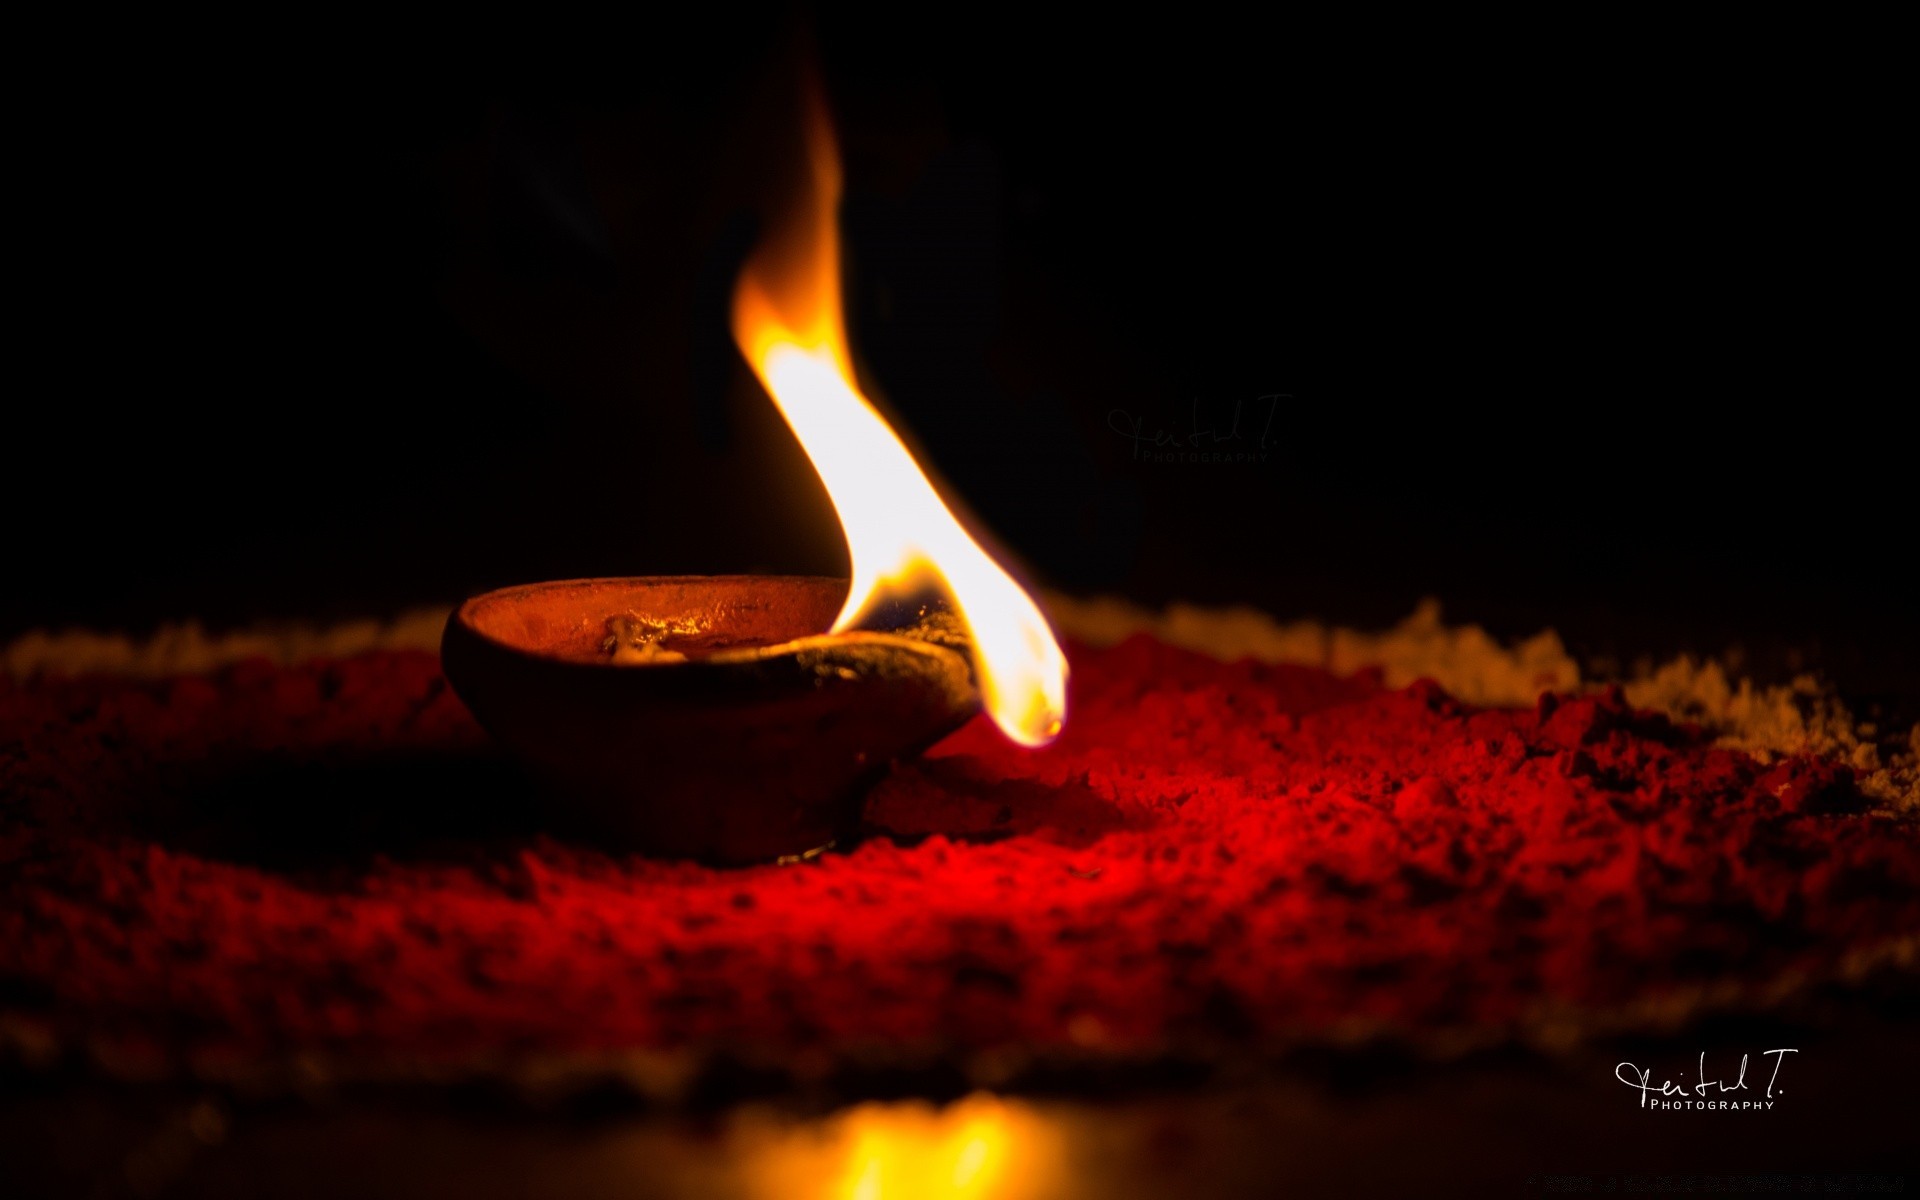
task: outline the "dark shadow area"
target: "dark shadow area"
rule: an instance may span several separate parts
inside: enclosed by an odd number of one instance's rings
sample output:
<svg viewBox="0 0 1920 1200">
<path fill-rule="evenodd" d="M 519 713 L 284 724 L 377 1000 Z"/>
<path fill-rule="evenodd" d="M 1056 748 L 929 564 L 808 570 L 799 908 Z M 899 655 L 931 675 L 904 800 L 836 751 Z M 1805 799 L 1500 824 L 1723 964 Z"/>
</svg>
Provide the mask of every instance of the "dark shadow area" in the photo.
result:
<svg viewBox="0 0 1920 1200">
<path fill-rule="evenodd" d="M 899 764 L 876 788 L 866 811 L 868 833 L 909 844 L 936 834 L 957 840 L 986 841 L 1028 835 L 1063 845 L 1084 848 L 1112 832 L 1149 829 L 1163 822 L 1156 813 L 1124 810 L 1079 780 L 1055 786 L 1024 781 L 987 778 L 965 758 L 937 758 Z"/>
<path fill-rule="evenodd" d="M 550 827 L 538 794 L 512 763 L 492 751 L 369 754 L 305 759 L 290 755 L 253 759 L 194 782 L 187 790 L 168 793 L 128 814 L 129 832 L 180 851 L 215 860 L 257 867 L 307 882 L 352 878 L 383 862 L 483 863 L 495 860 Z"/>
<path fill-rule="evenodd" d="M 846 162 L 847 293 L 854 341 L 892 410 L 928 461 L 1039 580 L 1079 592 L 1233 604 L 1379 627 L 1430 595 L 1506 637 L 1558 627 L 1578 652 L 1617 661 L 1742 647 L 1762 678 L 1811 668 L 1908 719 L 1920 647 L 1898 561 L 1913 539 L 1912 451 L 1885 399 L 1904 377 L 1882 279 L 1890 184 L 1872 71 L 1821 84 L 1821 52 L 1803 43 L 1730 51 L 1721 29 L 1535 31 L 1525 54 L 1460 29 L 1402 40 L 1301 12 L 1255 34 L 1196 20 L 1050 30 L 1012 16 L 957 23 L 927 38 L 910 15 L 820 12 L 816 43 Z M 0 486 L 14 528 L 0 637 L 40 624 L 146 628 L 162 620 L 356 616 L 541 578 L 672 572 L 841 572 L 844 550 L 813 470 L 732 349 L 725 315 L 733 278 L 770 199 L 768 165 L 791 144 L 793 38 L 786 24 L 679 13 L 671 34 L 638 16 L 542 49 L 539 32 L 466 55 L 402 38 L 244 62 L 195 44 L 98 63 L 33 134 L 34 317 L 22 343 L 52 360 L 9 410 L 8 444 L 24 449 Z"/>
</svg>

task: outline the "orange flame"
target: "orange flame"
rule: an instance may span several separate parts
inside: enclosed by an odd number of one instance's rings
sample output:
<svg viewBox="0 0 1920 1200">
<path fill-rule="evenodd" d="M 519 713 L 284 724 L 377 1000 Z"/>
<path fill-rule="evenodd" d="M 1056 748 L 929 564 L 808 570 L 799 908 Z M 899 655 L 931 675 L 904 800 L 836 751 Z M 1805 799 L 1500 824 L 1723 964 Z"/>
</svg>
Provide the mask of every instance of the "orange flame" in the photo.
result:
<svg viewBox="0 0 1920 1200">
<path fill-rule="evenodd" d="M 971 634 L 974 668 L 987 714 L 1009 738 L 1024 745 L 1041 746 L 1056 737 L 1065 719 L 1066 662 L 1058 643 L 1032 599 L 969 535 L 945 506 L 905 446 L 855 382 L 842 315 L 837 212 L 842 180 L 835 139 L 817 88 L 808 88 L 804 104 L 809 176 L 802 194 L 747 263 L 735 290 L 732 325 L 736 341 L 809 456 L 826 487 L 847 538 L 852 565 L 852 589 L 833 629 L 848 629 L 876 604 L 933 586 L 945 591 Z"/>
</svg>

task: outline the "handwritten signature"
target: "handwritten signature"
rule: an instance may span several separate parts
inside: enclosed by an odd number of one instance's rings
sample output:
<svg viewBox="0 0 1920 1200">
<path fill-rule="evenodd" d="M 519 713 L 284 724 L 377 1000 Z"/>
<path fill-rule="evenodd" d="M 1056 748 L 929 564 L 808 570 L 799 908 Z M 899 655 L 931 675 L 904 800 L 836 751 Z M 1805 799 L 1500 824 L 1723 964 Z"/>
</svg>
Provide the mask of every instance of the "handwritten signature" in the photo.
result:
<svg viewBox="0 0 1920 1200">
<path fill-rule="evenodd" d="M 1272 428 L 1280 400 L 1291 398 L 1283 393 L 1259 396 L 1252 402 L 1253 416 L 1250 420 L 1248 401 L 1234 401 L 1230 417 L 1223 426 L 1209 413 L 1204 421 L 1200 400 L 1194 399 L 1184 430 L 1159 425 L 1149 430 L 1146 418 L 1116 408 L 1107 413 L 1108 427 L 1132 443 L 1135 461 L 1188 462 L 1265 462 L 1273 442 Z M 1260 420 L 1257 437 L 1250 436 L 1252 420 Z M 1265 403 L 1264 419 L 1259 419 L 1258 408 Z"/>
<path fill-rule="evenodd" d="M 1642 1109 L 1712 1109 L 1765 1111 L 1773 1108 L 1775 1097 L 1784 1092 L 1778 1087 L 1782 1065 L 1787 1055 L 1798 1054 L 1798 1049 L 1780 1048 L 1763 1052 L 1761 1057 L 1773 1057 L 1772 1070 L 1767 1081 L 1764 1098 L 1748 1097 L 1725 1099 L 1726 1093 L 1751 1091 L 1746 1080 L 1750 1057 L 1743 1054 L 1734 1083 L 1707 1076 L 1705 1051 L 1699 1055 L 1696 1083 L 1688 1084 L 1667 1080 L 1656 1087 L 1651 1082 L 1652 1070 L 1625 1061 L 1616 1065 L 1615 1078 L 1640 1091 Z"/>
</svg>

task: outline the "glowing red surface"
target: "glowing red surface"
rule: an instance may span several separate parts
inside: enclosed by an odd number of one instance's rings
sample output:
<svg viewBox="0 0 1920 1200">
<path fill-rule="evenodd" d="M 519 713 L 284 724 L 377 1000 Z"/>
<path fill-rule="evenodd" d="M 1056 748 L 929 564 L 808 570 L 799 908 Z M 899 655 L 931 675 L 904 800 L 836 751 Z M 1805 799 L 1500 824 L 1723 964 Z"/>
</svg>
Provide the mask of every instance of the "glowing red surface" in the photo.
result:
<svg viewBox="0 0 1920 1200">
<path fill-rule="evenodd" d="M 0 686 L 0 1008 L 72 1036 L 120 1039 L 175 1053 L 323 1048 L 360 1053 L 639 1046 L 1067 1043 L 1148 1047 L 1188 1033 L 1238 1039 L 1325 1033 L 1359 1017 L 1414 1030 L 1503 1027 L 1548 1004 L 1605 1008 L 1694 983 L 1830 971 L 1848 951 L 1920 928 L 1920 840 L 1913 825 L 1868 815 L 1846 769 L 1803 759 L 1765 766 L 1607 697 L 1543 701 L 1538 710 L 1474 711 L 1427 684 L 1400 691 L 1303 668 L 1225 665 L 1138 639 L 1108 651 L 1074 650 L 1074 713 L 1062 741 L 1041 753 L 1014 749 L 979 721 L 882 785 L 869 815 L 886 834 L 807 866 L 724 871 L 625 857 L 526 833 L 500 812 L 499 768 L 427 654 L 381 654 L 287 670 L 251 663 L 214 676 L 144 683 L 99 679 Z"/>
</svg>

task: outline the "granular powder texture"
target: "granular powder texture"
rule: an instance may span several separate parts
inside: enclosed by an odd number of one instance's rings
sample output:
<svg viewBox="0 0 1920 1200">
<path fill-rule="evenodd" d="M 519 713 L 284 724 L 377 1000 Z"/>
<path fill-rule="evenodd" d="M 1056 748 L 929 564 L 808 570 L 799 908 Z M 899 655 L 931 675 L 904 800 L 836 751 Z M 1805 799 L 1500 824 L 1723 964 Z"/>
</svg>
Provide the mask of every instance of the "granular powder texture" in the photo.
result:
<svg viewBox="0 0 1920 1200">
<path fill-rule="evenodd" d="M 1251 1045 L 1338 1036 L 1347 1029 L 1515 1031 L 1552 1013 L 1644 1011 L 1704 990 L 1841 976 L 1868 960 L 1911 959 L 1920 917 L 1920 830 L 1874 807 L 1848 762 L 1805 755 L 1760 759 L 1628 704 L 1620 692 L 1545 696 L 1526 708 L 1474 708 L 1427 680 L 1392 688 L 1380 672 L 1214 659 L 1141 635 L 1103 648 L 1074 643 L 1072 716 L 1063 739 L 1039 753 L 1013 748 L 978 720 L 880 785 L 869 808 L 873 837 L 807 865 L 730 870 L 649 861 L 552 838 L 442 679 L 431 653 L 387 649 L 288 666 L 256 658 L 195 676 L 0 679 L 0 1022 L 58 1043 L 141 1047 L 170 1061 L 310 1053 L 423 1061 L 472 1055 L 756 1045 L 779 1051 L 927 1045 L 963 1052 L 1013 1046 L 1131 1052 L 1192 1038 Z"/>
</svg>

